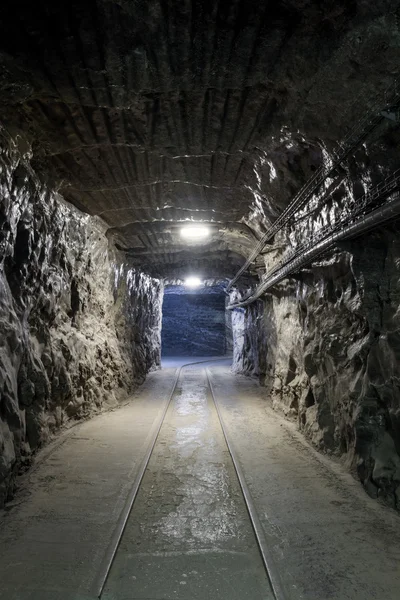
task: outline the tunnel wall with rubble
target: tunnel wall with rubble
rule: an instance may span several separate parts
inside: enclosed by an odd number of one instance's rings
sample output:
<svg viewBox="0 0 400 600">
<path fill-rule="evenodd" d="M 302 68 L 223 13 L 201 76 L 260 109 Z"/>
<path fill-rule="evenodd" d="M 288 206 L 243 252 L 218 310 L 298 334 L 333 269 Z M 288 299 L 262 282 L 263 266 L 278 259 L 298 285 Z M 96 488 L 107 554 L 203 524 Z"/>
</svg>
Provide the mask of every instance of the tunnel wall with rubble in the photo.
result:
<svg viewBox="0 0 400 600">
<path fill-rule="evenodd" d="M 17 473 L 31 462 L 33 452 L 48 440 L 54 432 L 71 420 L 89 416 L 100 410 L 115 406 L 125 398 L 144 377 L 146 373 L 160 364 L 160 334 L 162 283 L 130 268 L 107 239 L 105 226 L 100 220 L 84 215 L 39 181 L 30 165 L 31 149 L 21 138 L 12 139 L 1 129 L 0 136 L 1 202 L 0 209 L 0 507 L 12 494 Z"/>
<path fill-rule="evenodd" d="M 398 226 L 392 225 L 341 245 L 333 255 L 324 258 L 293 278 L 281 283 L 256 304 L 233 312 L 234 338 L 240 336 L 242 346 L 236 345 L 234 367 L 236 371 L 257 375 L 266 387 L 268 401 L 286 416 L 297 420 L 300 429 L 318 449 L 341 458 L 354 475 L 359 478 L 371 496 L 381 498 L 391 506 L 400 508 L 400 247 Z"/>
</svg>

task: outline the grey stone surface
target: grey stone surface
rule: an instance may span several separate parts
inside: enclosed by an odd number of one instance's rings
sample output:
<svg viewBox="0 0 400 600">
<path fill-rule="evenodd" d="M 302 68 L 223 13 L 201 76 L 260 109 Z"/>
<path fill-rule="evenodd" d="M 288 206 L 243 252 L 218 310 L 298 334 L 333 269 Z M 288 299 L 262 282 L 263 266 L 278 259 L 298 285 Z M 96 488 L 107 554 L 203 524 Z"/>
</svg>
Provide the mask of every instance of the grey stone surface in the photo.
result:
<svg viewBox="0 0 400 600">
<path fill-rule="evenodd" d="M 400 330 L 398 308 L 400 293 L 399 259 L 400 246 L 392 231 L 381 231 L 365 237 L 363 245 L 357 240 L 348 243 L 331 258 L 322 260 L 295 280 L 283 283 L 257 305 L 233 315 L 234 338 L 246 340 L 243 345 L 236 344 L 234 368 L 237 372 L 257 373 L 267 388 L 267 401 L 287 416 L 296 419 L 300 428 L 318 449 L 341 456 L 351 471 L 358 476 L 370 495 L 381 498 L 391 506 L 399 508 L 400 465 L 399 430 L 400 398 L 398 382 L 400 377 L 398 356 Z"/>
<path fill-rule="evenodd" d="M 136 266 L 148 268 L 158 275 L 181 276 L 190 266 L 219 277 L 233 276 L 259 235 L 287 204 L 292 196 L 327 158 L 353 126 L 371 108 L 400 70 L 399 2 L 386 0 L 337 0 L 328 4 L 315 0 L 287 0 L 271 3 L 252 0 L 207 3 L 115 0 L 58 0 L 56 9 L 46 1 L 31 8 L 30 3 L 3 1 L 0 10 L 0 100 L 3 117 L 13 130 L 26 133 L 35 145 L 35 163 L 42 174 L 59 184 L 67 199 L 91 214 L 102 215 L 122 247 L 130 250 Z M 388 120 L 346 161 L 344 171 L 328 183 L 336 193 L 341 178 L 350 193 L 398 165 L 398 128 Z M 178 231 L 185 220 L 206 221 L 212 230 L 208 243 L 183 243 Z"/>
<path fill-rule="evenodd" d="M 196 293 L 189 293 L 184 291 L 179 293 L 168 293 L 164 295 L 163 306 L 162 333 L 162 356 L 196 356 L 225 355 L 230 347 L 228 343 L 229 333 L 226 328 L 225 303 L 225 295 L 221 293 L 208 294 Z"/>
<path fill-rule="evenodd" d="M 0 515 L 0 600 L 89 600 L 91 587 L 97 575 L 118 519 L 123 508 L 148 443 L 148 436 L 155 420 L 159 419 L 160 413 L 172 388 L 176 368 L 150 373 L 146 381 L 125 405 L 81 423 L 62 434 L 39 452 L 34 467 L 20 478 L 18 491 L 15 498 Z"/>
<path fill-rule="evenodd" d="M 399 514 L 369 498 L 341 464 L 317 452 L 290 423 L 265 405 L 264 391 L 252 378 L 231 374 L 228 360 L 222 368 L 211 365 L 212 380 L 227 429 L 239 458 L 289 600 L 397 600 L 400 592 L 400 551 Z M 230 463 L 212 406 L 204 398 L 203 365 L 189 370 L 167 420 L 136 505 L 105 597 L 112 600 L 194 598 L 245 599 L 250 590 L 256 597 L 257 564 L 251 552 L 252 541 Z M 136 391 L 132 403 L 79 424 L 41 451 L 35 468 L 28 472 L 12 505 L 0 516 L 0 600 L 90 600 L 88 593 L 142 455 L 148 433 L 170 391 L 176 373 L 174 368 L 151 373 L 143 386 Z"/>
<path fill-rule="evenodd" d="M 31 451 L 65 420 L 117 401 L 158 360 L 159 284 L 138 273 L 130 277 L 132 265 L 160 277 L 181 278 L 190 268 L 214 278 L 233 276 L 265 230 L 321 165 L 326 167 L 353 126 L 370 112 L 387 108 L 385 91 L 400 74 L 399 1 L 338 0 L 325 3 L 315 0 L 200 2 L 104 0 L 61 0 L 34 4 L 9 0 L 0 4 L 0 105 L 3 122 L 18 142 L 19 152 L 10 153 L 8 141 L 2 154 L 1 254 L 0 307 L 3 332 L 0 431 L 0 498 L 9 494 L 17 465 L 29 462 Z M 398 275 L 398 229 L 388 226 L 385 234 L 363 238 L 342 253 L 277 289 L 265 304 L 234 315 L 235 369 L 265 378 L 274 405 L 292 417 L 321 450 L 344 455 L 371 495 L 384 497 L 391 505 L 399 504 Z M 274 240 L 274 246 L 289 249 L 354 206 L 361 195 L 399 166 L 399 123 L 384 118 L 326 179 L 304 208 Z M 129 278 L 130 313 L 123 309 L 125 292 L 108 284 L 118 264 L 115 247 L 125 253 L 122 284 Z M 210 234 L 206 241 L 183 241 L 179 231 L 185 221 L 207 222 Z M 283 253 L 268 247 L 251 267 L 249 285 Z M 54 200 L 53 187 L 78 208 L 105 221 L 95 223 Z M 41 177 L 34 183 L 29 164 Z"/>
<path fill-rule="evenodd" d="M 397 600 L 400 594 L 400 515 L 393 509 L 380 505 L 366 495 L 359 483 L 348 473 L 345 465 L 316 451 L 297 429 L 295 424 L 284 419 L 266 404 L 264 391 L 253 378 L 237 375 L 233 378 L 228 365 L 211 367 L 213 386 L 231 442 L 238 457 L 266 535 L 275 566 L 281 576 L 288 600 L 374 600 L 378 598 Z"/>
<path fill-rule="evenodd" d="M 21 468 L 29 465 L 33 453 L 67 422 L 115 406 L 129 394 L 149 370 L 159 366 L 162 283 L 132 269 L 127 261 L 110 245 L 102 222 L 81 213 L 39 182 L 31 168 L 29 150 L 25 148 L 23 155 L 17 144 L 2 131 L 0 136 L 1 202 L 0 215 L 0 507 L 12 494 L 16 475 Z"/>
<path fill-rule="evenodd" d="M 158 598 L 203 600 L 204 598 L 250 600 L 273 598 L 233 466 L 212 401 L 209 397 L 203 365 L 183 369 L 177 391 L 167 415 L 122 539 L 103 594 L 104 600 L 118 600 L 122 598 Z"/>
</svg>

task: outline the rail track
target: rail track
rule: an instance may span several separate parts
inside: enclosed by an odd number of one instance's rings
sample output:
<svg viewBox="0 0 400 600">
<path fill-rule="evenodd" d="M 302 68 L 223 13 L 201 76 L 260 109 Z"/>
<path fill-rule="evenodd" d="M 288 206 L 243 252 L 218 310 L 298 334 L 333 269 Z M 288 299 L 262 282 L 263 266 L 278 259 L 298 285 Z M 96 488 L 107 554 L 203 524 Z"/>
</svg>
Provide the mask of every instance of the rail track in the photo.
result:
<svg viewBox="0 0 400 600">
<path fill-rule="evenodd" d="M 139 467 L 127 498 L 124 508 L 121 513 L 96 577 L 91 586 L 91 593 L 93 597 L 102 598 L 114 561 L 118 553 L 119 546 L 130 517 L 135 512 L 135 501 L 138 495 L 144 477 L 155 448 L 168 411 L 177 394 L 179 383 L 185 368 L 227 359 L 206 360 L 187 363 L 178 368 L 171 391 L 162 409 L 159 417 L 153 427 L 148 437 L 148 442 Z M 205 373 L 209 397 L 212 399 L 227 448 L 235 471 L 259 552 L 266 574 L 266 583 L 265 598 L 279 600 L 285 600 L 285 594 L 279 574 L 276 569 L 265 536 L 263 528 L 258 517 L 252 497 L 246 482 L 245 477 L 230 439 L 229 433 L 224 423 L 223 418 L 213 387 L 208 369 L 205 369 Z"/>
</svg>

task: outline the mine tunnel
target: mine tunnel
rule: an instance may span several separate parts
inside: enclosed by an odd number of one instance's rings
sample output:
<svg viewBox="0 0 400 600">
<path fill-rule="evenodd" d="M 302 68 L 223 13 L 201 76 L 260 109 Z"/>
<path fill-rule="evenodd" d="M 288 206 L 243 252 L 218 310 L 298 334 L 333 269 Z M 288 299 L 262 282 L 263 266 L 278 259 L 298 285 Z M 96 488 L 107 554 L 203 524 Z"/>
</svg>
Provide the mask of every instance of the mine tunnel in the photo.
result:
<svg viewBox="0 0 400 600">
<path fill-rule="evenodd" d="M 35 2 L 2 0 L 0 14 L 0 600 L 398 600 L 400 596 L 400 127 L 400 5 L 398 0 L 229 0 L 40 0 Z"/>
<path fill-rule="evenodd" d="M 181 286 L 177 285 L 165 286 L 162 310 L 161 350 L 162 357 L 221 357 L 231 355 L 232 351 L 232 338 L 231 315 L 226 309 L 226 296 L 223 285 L 201 286 L 201 280 L 194 275 L 185 279 L 186 285 Z"/>
</svg>

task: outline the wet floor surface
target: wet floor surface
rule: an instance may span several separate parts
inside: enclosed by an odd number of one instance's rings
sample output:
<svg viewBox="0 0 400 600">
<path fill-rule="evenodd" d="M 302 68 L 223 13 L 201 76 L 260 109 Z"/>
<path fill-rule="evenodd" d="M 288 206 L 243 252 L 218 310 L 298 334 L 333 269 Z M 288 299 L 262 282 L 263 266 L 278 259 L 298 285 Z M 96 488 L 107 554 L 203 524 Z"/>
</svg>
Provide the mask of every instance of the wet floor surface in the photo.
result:
<svg viewBox="0 0 400 600">
<path fill-rule="evenodd" d="M 272 597 L 235 471 L 226 445 L 215 408 L 209 395 L 204 370 L 200 368 L 184 368 L 176 394 L 167 414 L 125 531 L 103 595 L 104 600 L 153 599 L 201 600 L 208 598 L 224 600 L 267 599 Z"/>
<path fill-rule="evenodd" d="M 316 451 L 297 430 L 296 424 L 283 419 L 271 409 L 256 380 L 245 376 L 232 376 L 228 366 L 213 366 L 211 370 L 211 380 L 228 435 L 240 462 L 271 551 L 275 569 L 281 574 L 287 600 L 400 600 L 400 514 L 368 497 L 360 483 L 349 474 L 340 463 Z"/>
<path fill-rule="evenodd" d="M 286 600 L 400 600 L 400 515 L 368 497 L 359 482 L 353 479 L 341 465 L 313 450 L 297 429 L 269 408 L 265 390 L 252 378 L 231 374 L 228 361 L 210 364 L 211 379 L 228 435 L 238 457 L 277 570 L 283 582 Z M 105 600 L 188 600 L 270 598 L 242 497 L 214 408 L 207 397 L 203 365 L 187 368 L 162 430 L 104 593 Z M 43 450 L 36 465 L 22 478 L 20 490 L 6 511 L 0 512 L 0 600 L 95 600 L 92 591 L 111 537 L 137 473 L 153 430 L 161 415 L 175 378 L 176 367 L 190 359 L 170 362 L 163 371 L 152 373 L 127 405 L 78 425 Z"/>
<path fill-rule="evenodd" d="M 148 435 L 154 422 L 158 417 L 169 394 L 175 377 L 175 368 L 149 374 L 144 385 L 138 390 L 127 405 L 85 421 L 61 435 L 40 453 L 34 466 L 19 482 L 20 488 L 13 502 L 0 515 L 0 600 L 85 600 L 94 598 L 90 590 L 127 497 L 148 441 Z"/>
</svg>

